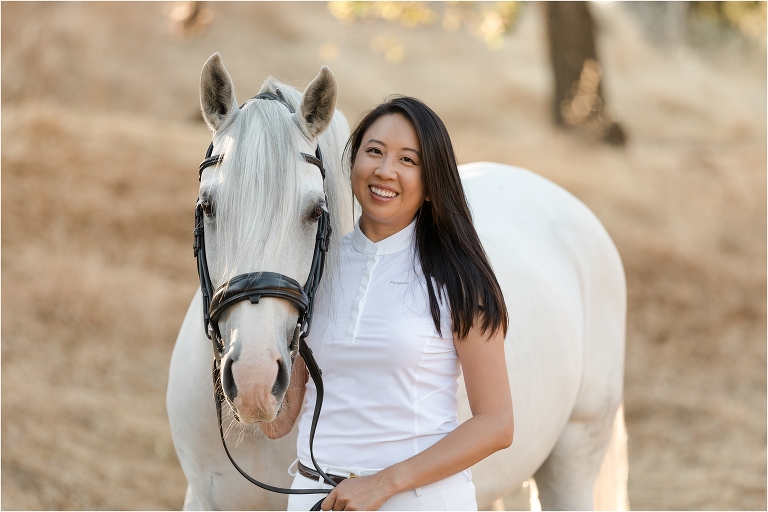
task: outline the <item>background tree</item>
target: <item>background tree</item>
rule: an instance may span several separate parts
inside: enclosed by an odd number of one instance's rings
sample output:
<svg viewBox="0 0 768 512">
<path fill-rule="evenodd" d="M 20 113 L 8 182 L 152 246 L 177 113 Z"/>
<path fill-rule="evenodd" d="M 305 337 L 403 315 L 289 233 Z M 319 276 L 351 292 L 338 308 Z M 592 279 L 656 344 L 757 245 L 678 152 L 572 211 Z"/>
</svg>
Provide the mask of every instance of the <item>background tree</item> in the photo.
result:
<svg viewBox="0 0 768 512">
<path fill-rule="evenodd" d="M 553 110 L 555 122 L 562 127 L 580 127 L 601 137 L 605 142 L 616 145 L 624 145 L 627 137 L 619 124 L 612 119 L 605 107 L 605 99 L 602 84 L 602 71 L 597 56 L 594 34 L 594 23 L 586 2 L 547 2 L 545 5 L 550 57 L 554 78 Z"/>
</svg>

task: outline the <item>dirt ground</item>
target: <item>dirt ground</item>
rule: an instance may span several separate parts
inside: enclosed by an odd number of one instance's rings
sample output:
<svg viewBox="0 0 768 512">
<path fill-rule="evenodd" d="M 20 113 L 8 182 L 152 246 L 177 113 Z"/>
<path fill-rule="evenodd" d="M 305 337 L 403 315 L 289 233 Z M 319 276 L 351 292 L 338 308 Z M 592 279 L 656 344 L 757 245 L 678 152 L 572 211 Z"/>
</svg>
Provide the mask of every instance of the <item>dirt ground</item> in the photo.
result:
<svg viewBox="0 0 768 512">
<path fill-rule="evenodd" d="M 438 24 L 409 29 L 383 20 L 343 25 L 320 3 L 215 4 L 209 32 L 192 40 L 174 40 L 168 35 L 167 3 L 2 3 L 2 509 L 180 509 L 186 485 L 171 442 L 164 401 L 170 355 L 181 320 L 197 284 L 191 238 L 197 169 L 211 136 L 199 117 L 198 84 L 201 65 L 215 51 L 222 53 L 241 101 L 254 94 L 269 73 L 303 88 L 326 63 L 339 81 L 339 106 L 352 124 L 360 113 L 395 91 L 420 97 L 445 118 L 461 162 L 498 161 L 530 168 L 572 191 L 594 211 L 614 238 L 625 263 L 629 296 L 625 396 L 629 444 L 629 497 L 634 509 L 766 509 L 766 54 L 730 45 L 706 53 L 649 46 L 625 9 L 612 3 L 595 6 L 607 98 L 630 138 L 626 149 L 606 147 L 556 129 L 550 125 L 550 75 L 540 6 L 527 6 L 516 29 L 495 52 L 464 29 L 450 34 Z M 404 58 L 391 64 L 370 40 L 383 36 L 400 43 Z"/>
</svg>

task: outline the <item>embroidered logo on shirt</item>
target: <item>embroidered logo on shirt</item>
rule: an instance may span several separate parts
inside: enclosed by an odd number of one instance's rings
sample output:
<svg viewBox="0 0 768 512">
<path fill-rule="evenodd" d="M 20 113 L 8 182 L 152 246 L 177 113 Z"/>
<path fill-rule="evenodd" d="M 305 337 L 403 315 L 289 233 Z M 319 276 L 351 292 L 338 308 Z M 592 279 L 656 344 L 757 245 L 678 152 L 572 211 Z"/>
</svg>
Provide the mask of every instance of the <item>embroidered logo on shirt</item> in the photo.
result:
<svg viewBox="0 0 768 512">
<path fill-rule="evenodd" d="M 410 284 L 407 282 L 391 280 L 388 284 L 395 285 L 405 285 Z"/>
</svg>

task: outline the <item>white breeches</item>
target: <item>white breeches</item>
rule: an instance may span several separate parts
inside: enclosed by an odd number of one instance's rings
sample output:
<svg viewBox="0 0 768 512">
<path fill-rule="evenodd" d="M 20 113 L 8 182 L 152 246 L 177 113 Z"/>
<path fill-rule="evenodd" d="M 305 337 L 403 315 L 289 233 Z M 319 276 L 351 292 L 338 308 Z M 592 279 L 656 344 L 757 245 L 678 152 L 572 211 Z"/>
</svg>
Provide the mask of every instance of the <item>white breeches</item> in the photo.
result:
<svg viewBox="0 0 768 512">
<path fill-rule="evenodd" d="M 392 511 L 402 510 L 459 511 L 476 511 L 475 487 L 471 479 L 471 473 L 467 470 L 442 480 L 413 490 L 401 492 L 395 495 L 385 502 L 379 510 L 385 510 Z M 307 511 L 319 500 L 326 495 L 320 494 L 307 494 L 303 495 L 290 495 L 287 510 L 292 511 Z M 291 488 L 319 488 L 330 489 L 330 485 L 322 484 L 316 480 L 311 480 L 296 473 Z"/>
</svg>

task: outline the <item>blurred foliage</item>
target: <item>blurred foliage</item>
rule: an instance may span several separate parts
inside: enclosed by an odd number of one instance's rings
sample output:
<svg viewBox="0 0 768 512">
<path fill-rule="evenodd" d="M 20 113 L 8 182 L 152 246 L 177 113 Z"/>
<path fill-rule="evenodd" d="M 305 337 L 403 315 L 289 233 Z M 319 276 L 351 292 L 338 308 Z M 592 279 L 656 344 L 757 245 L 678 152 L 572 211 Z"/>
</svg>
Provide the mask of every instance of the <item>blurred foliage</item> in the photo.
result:
<svg viewBox="0 0 768 512">
<path fill-rule="evenodd" d="M 179 1 L 167 6 L 164 11 L 169 21 L 169 34 L 172 39 L 191 39 L 205 34 L 207 31 L 214 17 L 212 8 L 205 6 L 205 2 L 199 1 Z"/>
<path fill-rule="evenodd" d="M 503 36 L 513 31 L 522 11 L 522 2 L 498 2 L 494 3 L 480 2 L 451 2 L 446 4 L 443 12 L 442 23 L 443 28 L 450 32 L 460 29 L 462 25 L 466 26 L 474 36 L 484 40 L 491 49 L 499 49 L 503 43 Z"/>
<path fill-rule="evenodd" d="M 344 24 L 351 24 L 357 19 L 382 19 L 392 22 L 397 22 L 406 27 L 414 27 L 421 24 L 431 24 L 436 22 L 438 14 L 425 3 L 421 2 L 413 2 L 375 1 L 371 2 L 361 1 L 330 1 L 328 7 L 331 14 Z"/>
<path fill-rule="evenodd" d="M 396 37 L 384 35 L 378 35 L 370 40 L 369 44 L 369 48 L 376 53 L 383 54 L 387 61 L 394 63 L 400 62 L 403 58 L 405 54 L 405 46 Z"/>
<path fill-rule="evenodd" d="M 575 126 L 584 124 L 591 118 L 592 114 L 603 113 L 603 101 L 599 94 L 599 85 L 602 78 L 602 70 L 598 62 L 593 59 L 585 59 L 580 77 L 566 93 L 566 97 L 560 104 L 560 109 L 564 120 L 568 125 Z"/>
<path fill-rule="evenodd" d="M 691 16 L 715 23 L 724 28 L 732 28 L 738 30 L 745 36 L 762 44 L 766 43 L 766 23 L 767 5 L 765 1 L 703 1 L 689 3 Z"/>
<path fill-rule="evenodd" d="M 350 24 L 358 20 L 368 21 L 380 19 L 407 27 L 413 27 L 441 22 L 444 29 L 452 33 L 464 26 L 475 36 L 485 41 L 490 48 L 499 49 L 503 43 L 503 36 L 513 30 L 522 9 L 522 2 L 437 2 L 349 1 L 332 1 L 327 5 L 331 14 L 344 24 Z M 400 62 L 405 51 L 401 44 L 390 38 L 386 41 L 380 38 L 371 42 L 371 49 L 384 54 L 390 62 Z"/>
</svg>

